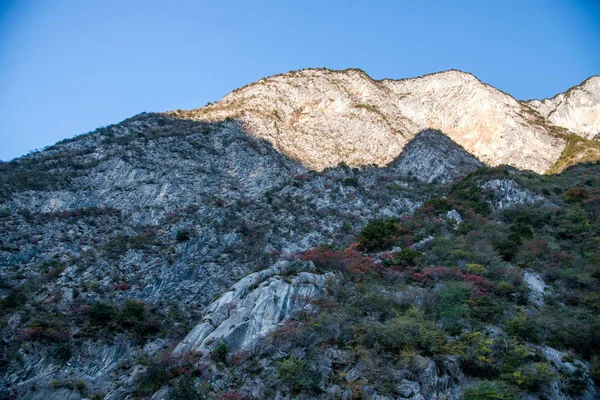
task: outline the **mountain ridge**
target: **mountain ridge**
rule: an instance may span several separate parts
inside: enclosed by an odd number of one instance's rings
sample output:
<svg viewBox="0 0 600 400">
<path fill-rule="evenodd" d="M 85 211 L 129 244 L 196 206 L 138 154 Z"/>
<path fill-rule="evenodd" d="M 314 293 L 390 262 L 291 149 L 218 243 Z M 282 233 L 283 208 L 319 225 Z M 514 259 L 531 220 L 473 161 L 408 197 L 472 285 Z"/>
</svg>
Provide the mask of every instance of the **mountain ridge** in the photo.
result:
<svg viewBox="0 0 600 400">
<path fill-rule="evenodd" d="M 203 108 L 186 111 L 166 112 L 177 117 L 203 120 L 238 119 L 244 123 L 251 134 L 269 141 L 279 150 L 301 161 L 307 166 L 318 170 L 343 162 L 354 167 L 373 163 L 385 165 L 398 155 L 408 140 L 421 131 L 430 128 L 442 131 L 488 165 L 508 164 L 542 173 L 550 170 L 560 157 L 567 143 L 558 132 L 531 104 L 518 100 L 496 88 L 481 81 L 473 74 L 457 70 L 442 71 L 413 78 L 375 80 L 359 69 L 336 70 L 322 69 L 304 69 L 261 79 L 229 93 L 221 100 Z M 591 131 L 583 136 L 592 139 L 597 133 Z"/>
</svg>

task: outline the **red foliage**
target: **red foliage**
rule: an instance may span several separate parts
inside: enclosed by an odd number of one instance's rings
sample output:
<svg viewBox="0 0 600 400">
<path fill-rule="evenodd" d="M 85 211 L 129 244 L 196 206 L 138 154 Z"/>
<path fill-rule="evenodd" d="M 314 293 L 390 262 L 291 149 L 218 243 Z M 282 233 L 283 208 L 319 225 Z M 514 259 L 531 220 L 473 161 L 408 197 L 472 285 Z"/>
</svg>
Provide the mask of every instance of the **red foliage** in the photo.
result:
<svg viewBox="0 0 600 400">
<path fill-rule="evenodd" d="M 123 291 L 130 290 L 132 286 L 125 282 L 120 282 L 120 283 L 114 286 L 114 290 L 118 290 Z"/>
<path fill-rule="evenodd" d="M 412 274 L 411 279 L 414 282 L 421 285 L 426 286 L 433 284 L 441 280 L 457 280 L 472 283 L 477 290 L 484 293 L 491 291 L 494 287 L 493 283 L 478 275 L 467 274 L 461 271 L 457 268 L 434 267 L 424 269 L 423 271 Z"/>
<path fill-rule="evenodd" d="M 537 239 L 527 243 L 523 246 L 521 251 L 528 253 L 535 257 L 540 257 L 549 254 L 550 250 L 547 242 L 543 240 Z"/>
<path fill-rule="evenodd" d="M 53 328 L 45 328 L 41 326 L 37 326 L 32 328 L 26 329 L 20 331 L 17 336 L 17 340 L 24 341 L 42 341 L 44 340 L 52 342 L 64 342 L 70 340 L 71 336 L 68 331 L 61 330 Z"/>
<path fill-rule="evenodd" d="M 243 398 L 243 396 L 238 392 L 229 391 L 225 393 L 219 398 L 222 400 L 242 400 Z"/>
<path fill-rule="evenodd" d="M 301 181 L 305 181 L 310 179 L 310 176 L 307 174 L 299 174 L 294 176 L 294 180 Z"/>
<path fill-rule="evenodd" d="M 354 243 L 349 247 L 341 252 L 324 247 L 315 248 L 305 252 L 300 255 L 300 259 L 311 261 L 319 268 L 330 270 L 336 270 L 345 271 L 356 274 L 361 274 L 372 270 L 374 266 L 374 262 L 372 258 L 365 256 L 357 249 L 358 243 Z"/>
</svg>

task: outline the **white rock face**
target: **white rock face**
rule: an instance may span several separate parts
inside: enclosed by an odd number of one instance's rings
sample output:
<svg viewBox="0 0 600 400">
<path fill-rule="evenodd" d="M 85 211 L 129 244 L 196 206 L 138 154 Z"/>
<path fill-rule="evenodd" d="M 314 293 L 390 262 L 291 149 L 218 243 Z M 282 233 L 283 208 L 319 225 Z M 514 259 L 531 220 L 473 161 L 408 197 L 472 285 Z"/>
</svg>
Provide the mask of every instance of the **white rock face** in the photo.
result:
<svg viewBox="0 0 600 400">
<path fill-rule="evenodd" d="M 600 132 L 600 76 L 593 76 L 582 83 L 550 99 L 528 101 L 527 104 L 534 109 L 551 124 L 568 129 L 570 131 L 588 139 L 594 139 Z"/>
<path fill-rule="evenodd" d="M 529 270 L 523 273 L 524 281 L 531 291 L 529 294 L 529 299 L 531 303 L 538 307 L 544 306 L 544 296 L 546 295 L 547 285 L 539 274 L 533 271 Z"/>
<path fill-rule="evenodd" d="M 406 144 L 421 131 L 431 128 L 440 130 L 480 160 L 491 166 L 506 164 L 540 173 L 547 171 L 559 157 L 565 145 L 530 103 L 517 101 L 511 96 L 483 83 L 471 74 L 453 70 L 410 79 L 377 81 L 358 70 L 333 71 L 324 69 L 308 69 L 263 79 L 230 93 L 221 101 L 200 109 L 173 113 L 179 117 L 213 121 L 228 118 L 239 119 L 250 133 L 271 143 L 276 149 L 301 162 L 309 168 L 319 170 L 336 165 L 341 162 L 357 167 L 370 164 L 387 165 L 399 155 Z M 577 127 L 588 137 L 595 135 L 592 121 L 597 120 L 598 89 L 596 84 L 587 86 L 592 94 L 584 101 L 590 111 L 586 113 L 587 117 L 576 118 L 573 110 L 585 100 L 578 101 L 568 108 L 571 120 L 582 122 Z"/>
<path fill-rule="evenodd" d="M 294 272 L 294 267 L 289 261 L 281 261 L 270 268 L 250 274 L 241 280 L 208 307 L 201 323 L 194 328 L 174 350 L 175 354 L 191 351 L 209 352 L 211 346 L 222 339 L 226 341 L 230 350 L 248 349 L 258 339 L 272 331 L 299 311 L 305 308 L 310 309 L 309 300 L 319 298 L 326 290 L 328 282 L 336 282 L 334 273 L 319 274 L 303 271 L 287 277 L 281 276 Z M 313 263 L 305 263 L 303 269 L 314 269 Z"/>
</svg>

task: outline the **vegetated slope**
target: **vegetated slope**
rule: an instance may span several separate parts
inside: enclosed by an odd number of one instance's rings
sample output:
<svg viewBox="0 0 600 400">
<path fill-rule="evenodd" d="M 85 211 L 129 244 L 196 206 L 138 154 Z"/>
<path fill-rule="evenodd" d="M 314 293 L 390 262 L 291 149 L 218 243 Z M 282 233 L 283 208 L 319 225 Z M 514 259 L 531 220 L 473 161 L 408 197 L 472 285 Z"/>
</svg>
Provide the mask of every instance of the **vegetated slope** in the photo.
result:
<svg viewBox="0 0 600 400">
<path fill-rule="evenodd" d="M 508 168 L 481 169 L 448 188 L 447 197 L 431 199 L 410 217 L 370 221 L 350 247 L 321 246 L 299 254 L 295 260 L 297 272 L 287 271 L 279 278 L 293 285 L 299 274 L 335 274 L 336 278 L 316 287 L 322 293 L 309 295 L 308 304 L 293 316 L 286 315 L 281 326 L 260 325 L 250 316 L 244 320 L 246 298 L 264 298 L 271 293 L 271 300 L 255 303 L 260 309 L 277 310 L 286 302 L 270 280 L 241 283 L 214 303 L 200 323 L 180 345 L 171 362 L 159 365 L 164 380 L 150 383 L 148 374 L 143 378 L 145 394 L 162 387 L 162 393 L 178 397 L 192 386 L 194 395 L 270 398 L 484 399 L 596 399 L 600 394 L 597 385 L 600 378 L 600 318 L 598 313 L 600 209 L 599 163 L 572 168 L 561 175 L 545 177 Z M 176 372 L 183 360 L 201 356 L 197 349 L 210 352 L 199 365 L 211 371 L 210 379 Z M 210 387 L 193 386 L 202 381 L 210 382 Z"/>
<path fill-rule="evenodd" d="M 218 102 L 196 110 L 174 112 L 180 117 L 203 120 L 240 119 L 252 135 L 269 141 L 277 149 L 311 168 L 319 170 L 343 162 L 351 166 L 361 166 L 371 164 L 386 165 L 398 156 L 405 145 L 420 131 L 430 128 L 439 129 L 477 158 L 491 166 L 505 164 L 542 173 L 548 171 L 560 156 L 565 146 L 565 140 L 556 134 L 554 124 L 545 119 L 543 110 L 533 103 L 519 102 L 509 95 L 481 82 L 471 74 L 453 70 L 410 79 L 375 81 L 360 70 L 333 71 L 325 69 L 308 69 L 266 78 L 234 91 Z M 573 133 L 591 139 L 597 132 L 597 122 L 590 122 L 597 113 L 599 91 L 597 85 L 588 84 L 584 89 L 592 93 L 580 109 L 575 103 L 568 107 L 570 119 L 588 123 L 565 125 L 574 129 Z"/>
<path fill-rule="evenodd" d="M 135 388 L 133 376 L 140 371 L 139 354 L 151 355 L 181 339 L 196 322 L 201 309 L 240 278 L 284 258 L 323 243 L 349 243 L 357 230 L 372 218 L 408 215 L 440 187 L 426 182 L 436 173 L 444 179 L 462 177 L 479 166 L 479 162 L 456 146 L 447 147 L 448 139 L 439 132 L 426 132 L 427 142 L 417 146 L 421 155 L 437 159 L 457 160 L 433 166 L 412 169 L 407 164 L 400 167 L 352 169 L 342 166 L 317 173 L 276 152 L 269 143 L 247 136 L 236 120 L 211 123 L 183 120 L 156 114 L 144 114 L 1 165 L 0 250 L 3 337 L 2 358 L 4 393 L 29 398 L 78 398 L 75 382 L 81 381 L 81 394 L 103 393 L 118 396 Z M 113 383 L 131 378 L 131 383 L 118 390 Z"/>
<path fill-rule="evenodd" d="M 404 81 L 374 81 L 359 71 L 308 70 L 266 79 L 235 92 L 216 105 L 188 112 L 144 114 L 0 165 L 0 304 L 2 396 L 33 399 L 126 398 L 237 398 L 306 397 L 423 398 L 525 394 L 553 398 L 593 398 L 598 321 L 596 317 L 598 209 L 597 165 L 584 165 L 547 178 L 508 168 L 482 169 L 478 154 L 489 164 L 508 162 L 543 172 L 563 152 L 553 168 L 558 171 L 575 161 L 592 159 L 590 140 L 548 123 L 537 111 L 463 73 L 452 71 Z M 445 127 L 450 138 L 440 131 L 419 129 L 430 125 Z"/>
</svg>

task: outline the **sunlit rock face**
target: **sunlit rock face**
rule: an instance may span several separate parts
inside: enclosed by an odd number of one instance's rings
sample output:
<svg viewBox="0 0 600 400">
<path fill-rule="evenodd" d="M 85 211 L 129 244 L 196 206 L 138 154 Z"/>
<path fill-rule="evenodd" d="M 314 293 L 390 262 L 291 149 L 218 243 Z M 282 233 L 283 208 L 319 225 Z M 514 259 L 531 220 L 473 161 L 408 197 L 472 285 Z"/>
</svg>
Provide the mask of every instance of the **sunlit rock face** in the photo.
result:
<svg viewBox="0 0 600 400">
<path fill-rule="evenodd" d="M 566 129 L 571 132 L 588 139 L 595 139 L 600 132 L 600 76 L 593 76 L 585 81 L 581 84 L 570 89 L 564 93 L 561 93 L 550 99 L 538 100 L 532 100 L 526 103 L 540 114 L 549 123 Z"/>
<path fill-rule="evenodd" d="M 252 135 L 267 140 L 277 149 L 312 169 L 321 170 L 342 162 L 355 167 L 373 164 L 386 165 L 398 156 L 406 144 L 420 132 L 429 128 L 440 130 L 478 159 L 491 166 L 506 164 L 540 173 L 547 171 L 559 157 L 566 144 L 557 134 L 556 126 L 563 126 L 575 133 L 588 138 L 594 137 L 598 130 L 598 77 L 592 79 L 553 100 L 522 102 L 464 72 L 452 70 L 410 79 L 376 81 L 360 70 L 333 71 L 324 69 L 309 69 L 265 78 L 231 93 L 218 102 L 199 109 L 174 113 L 183 118 L 206 120 L 239 119 Z M 559 103 L 558 98 L 568 99 Z"/>
</svg>

